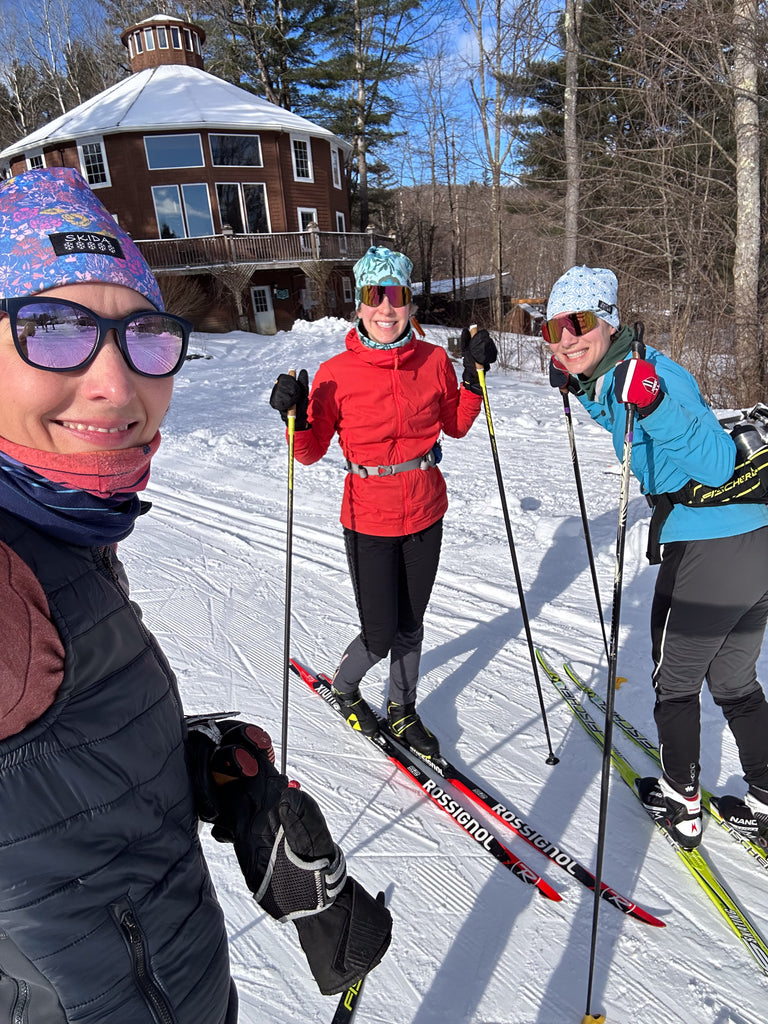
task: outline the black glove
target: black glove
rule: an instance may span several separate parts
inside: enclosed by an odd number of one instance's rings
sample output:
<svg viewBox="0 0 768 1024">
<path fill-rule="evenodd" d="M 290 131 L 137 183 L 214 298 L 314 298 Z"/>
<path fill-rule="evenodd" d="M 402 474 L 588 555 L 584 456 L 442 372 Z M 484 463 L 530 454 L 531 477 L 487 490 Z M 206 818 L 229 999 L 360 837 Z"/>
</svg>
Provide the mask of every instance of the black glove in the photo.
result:
<svg viewBox="0 0 768 1024">
<path fill-rule="evenodd" d="M 274 763 L 275 756 L 270 735 L 258 726 L 221 716 L 187 716 L 188 732 L 186 746 L 188 766 L 193 788 L 196 814 L 204 821 L 216 822 L 220 814 L 221 785 L 237 778 L 250 778 L 266 785 L 268 775 L 277 774 L 275 770 L 266 772 Z M 285 781 L 274 791 L 272 803 L 276 800 L 287 781 L 283 776 L 278 776 Z M 263 763 L 266 771 L 259 778 L 259 767 Z M 232 841 L 232 834 L 221 837 L 221 841 Z"/>
<path fill-rule="evenodd" d="M 549 367 L 549 382 L 551 386 L 562 390 L 568 388 L 570 375 L 566 369 L 553 356 L 550 360 Z"/>
<path fill-rule="evenodd" d="M 460 338 L 464 365 L 466 368 L 470 363 L 474 369 L 476 364 L 482 365 L 485 372 L 489 370 L 491 364 L 497 361 L 498 355 L 496 345 L 487 330 L 482 329 L 472 335 L 468 328 L 463 328 Z"/>
<path fill-rule="evenodd" d="M 218 720 L 190 721 L 187 751 L 201 817 L 214 823 L 212 836 L 220 842 L 232 842 L 245 882 L 262 908 L 279 921 L 293 920 L 313 975 L 323 994 L 339 993 L 374 967 L 384 955 L 391 937 L 391 914 L 346 874 L 344 854 L 333 841 L 318 803 L 273 767 L 274 754 L 268 734 L 256 726 L 234 720 Z"/>
<path fill-rule="evenodd" d="M 359 883 L 349 876 L 342 892 L 331 907 L 318 914 L 298 919 L 294 922 L 310 968 L 321 992 L 326 995 L 342 992 L 376 966 L 385 954 L 391 940 L 392 920 L 389 910 L 369 894 Z"/>
<path fill-rule="evenodd" d="M 308 428 L 307 415 L 309 391 L 308 372 L 303 368 L 296 377 L 283 373 L 279 375 L 272 390 L 269 401 L 271 407 L 279 411 L 283 422 L 287 423 L 288 411 L 295 406 L 296 411 L 295 430 L 300 431 Z"/>
<path fill-rule="evenodd" d="M 462 376 L 463 387 L 481 397 L 483 393 L 479 380 L 477 369 L 478 364 L 482 365 L 484 372 L 487 372 L 491 364 L 497 360 L 497 349 L 489 333 L 484 329 L 480 330 L 473 337 L 468 329 L 464 328 L 461 334 L 461 346 L 464 370 Z"/>
<path fill-rule="evenodd" d="M 549 365 L 549 382 L 551 386 L 557 388 L 563 392 L 567 389 L 572 394 L 579 395 L 584 393 L 576 377 L 572 376 L 562 364 L 557 361 L 555 357 L 551 357 Z"/>
</svg>

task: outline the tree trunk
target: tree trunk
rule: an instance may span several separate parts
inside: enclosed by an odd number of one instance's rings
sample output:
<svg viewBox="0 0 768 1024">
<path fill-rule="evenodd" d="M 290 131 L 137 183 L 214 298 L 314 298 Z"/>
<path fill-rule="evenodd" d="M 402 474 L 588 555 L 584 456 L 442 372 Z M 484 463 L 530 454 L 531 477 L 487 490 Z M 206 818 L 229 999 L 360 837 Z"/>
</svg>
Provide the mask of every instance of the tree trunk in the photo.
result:
<svg viewBox="0 0 768 1024">
<path fill-rule="evenodd" d="M 566 42 L 566 64 L 563 125 L 566 168 L 565 219 L 565 237 L 563 251 L 563 271 L 577 263 L 578 247 L 580 180 L 580 156 L 577 126 L 577 115 L 579 36 L 584 0 L 566 0 L 564 22 Z"/>
<path fill-rule="evenodd" d="M 742 405 L 752 405 L 762 396 L 762 384 L 765 380 L 758 308 L 758 289 L 760 246 L 760 181 L 759 118 L 757 102 L 757 59 L 756 32 L 758 13 L 758 0 L 734 0 L 734 43 L 733 85 L 735 94 L 734 115 L 734 128 L 736 140 L 736 183 L 737 205 L 733 271 L 734 282 L 735 336 L 736 361 L 741 387 L 736 394 Z"/>
</svg>

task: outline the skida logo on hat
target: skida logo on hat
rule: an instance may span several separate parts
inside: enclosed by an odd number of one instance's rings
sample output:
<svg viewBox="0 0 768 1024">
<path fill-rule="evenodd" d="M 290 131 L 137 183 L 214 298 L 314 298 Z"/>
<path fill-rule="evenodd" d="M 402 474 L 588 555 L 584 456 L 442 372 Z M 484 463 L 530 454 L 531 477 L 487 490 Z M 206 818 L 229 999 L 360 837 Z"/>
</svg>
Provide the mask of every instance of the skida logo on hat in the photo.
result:
<svg viewBox="0 0 768 1024">
<path fill-rule="evenodd" d="M 382 246 L 372 246 L 366 253 L 354 266 L 353 270 L 355 277 L 355 303 L 359 306 L 361 299 L 361 288 L 366 285 L 376 285 L 387 286 L 396 285 L 405 286 L 410 288 L 413 265 L 410 259 L 401 252 L 394 251 Z"/>
<path fill-rule="evenodd" d="M 85 232 L 70 232 L 49 235 L 49 239 L 58 257 L 71 253 L 100 253 L 120 259 L 125 259 L 118 240 L 109 236 Z"/>
<path fill-rule="evenodd" d="M 99 200 L 79 173 L 71 168 L 48 168 L 29 171 L 0 183 L 0 297 L 11 298 L 33 295 L 60 285 L 92 282 L 118 284 L 132 289 L 143 295 L 160 311 L 164 308 L 159 286 L 138 248 Z"/>
<path fill-rule="evenodd" d="M 603 268 L 592 268 L 585 266 L 574 266 L 564 273 L 555 283 L 550 294 L 547 306 L 546 319 L 550 320 L 562 313 L 591 311 L 617 329 L 620 325 L 617 304 L 618 281 L 613 271 Z"/>
</svg>

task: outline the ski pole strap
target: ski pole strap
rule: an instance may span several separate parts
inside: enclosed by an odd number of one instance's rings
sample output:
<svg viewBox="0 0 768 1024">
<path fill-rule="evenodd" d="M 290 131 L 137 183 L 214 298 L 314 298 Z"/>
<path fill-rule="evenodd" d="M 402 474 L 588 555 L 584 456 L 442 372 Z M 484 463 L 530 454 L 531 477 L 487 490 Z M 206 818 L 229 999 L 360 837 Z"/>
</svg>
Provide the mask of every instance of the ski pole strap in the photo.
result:
<svg viewBox="0 0 768 1024">
<path fill-rule="evenodd" d="M 365 466 L 359 465 L 347 459 L 345 464 L 348 472 L 354 473 L 365 479 L 369 476 L 387 476 L 417 469 L 428 470 L 434 467 L 439 460 L 435 447 L 424 455 L 399 464 L 391 465 Z"/>
</svg>

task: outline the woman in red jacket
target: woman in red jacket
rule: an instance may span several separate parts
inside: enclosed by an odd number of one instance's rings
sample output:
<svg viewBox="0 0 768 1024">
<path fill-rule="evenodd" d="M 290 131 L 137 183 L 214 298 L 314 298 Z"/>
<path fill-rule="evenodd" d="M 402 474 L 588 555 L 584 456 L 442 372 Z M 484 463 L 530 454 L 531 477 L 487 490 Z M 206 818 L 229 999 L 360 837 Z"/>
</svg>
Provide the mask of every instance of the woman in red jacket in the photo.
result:
<svg viewBox="0 0 768 1024">
<path fill-rule="evenodd" d="M 310 393 L 305 369 L 296 377 L 279 375 L 269 402 L 285 418 L 290 407 L 296 406 L 295 458 L 307 466 L 324 457 L 336 432 L 348 469 L 341 511 L 347 556 L 362 629 L 345 651 L 334 676 L 334 691 L 351 725 L 370 736 L 378 730 L 377 718 L 360 693 L 359 684 L 369 668 L 390 655 L 390 675 L 387 714 L 391 730 L 423 755 L 438 756 L 438 742 L 416 714 L 415 707 L 424 618 L 438 566 L 442 535 L 442 520 L 447 507 L 446 485 L 439 468 L 441 432 L 456 438 L 465 436 L 483 405 L 476 364 L 488 369 L 498 355 L 488 332 L 463 333 L 464 366 L 463 387 L 458 386 L 454 368 L 444 349 L 417 338 L 412 324 L 411 261 L 401 253 L 374 246 L 354 265 L 358 324 L 347 333 L 345 351 L 320 364 Z"/>
</svg>

